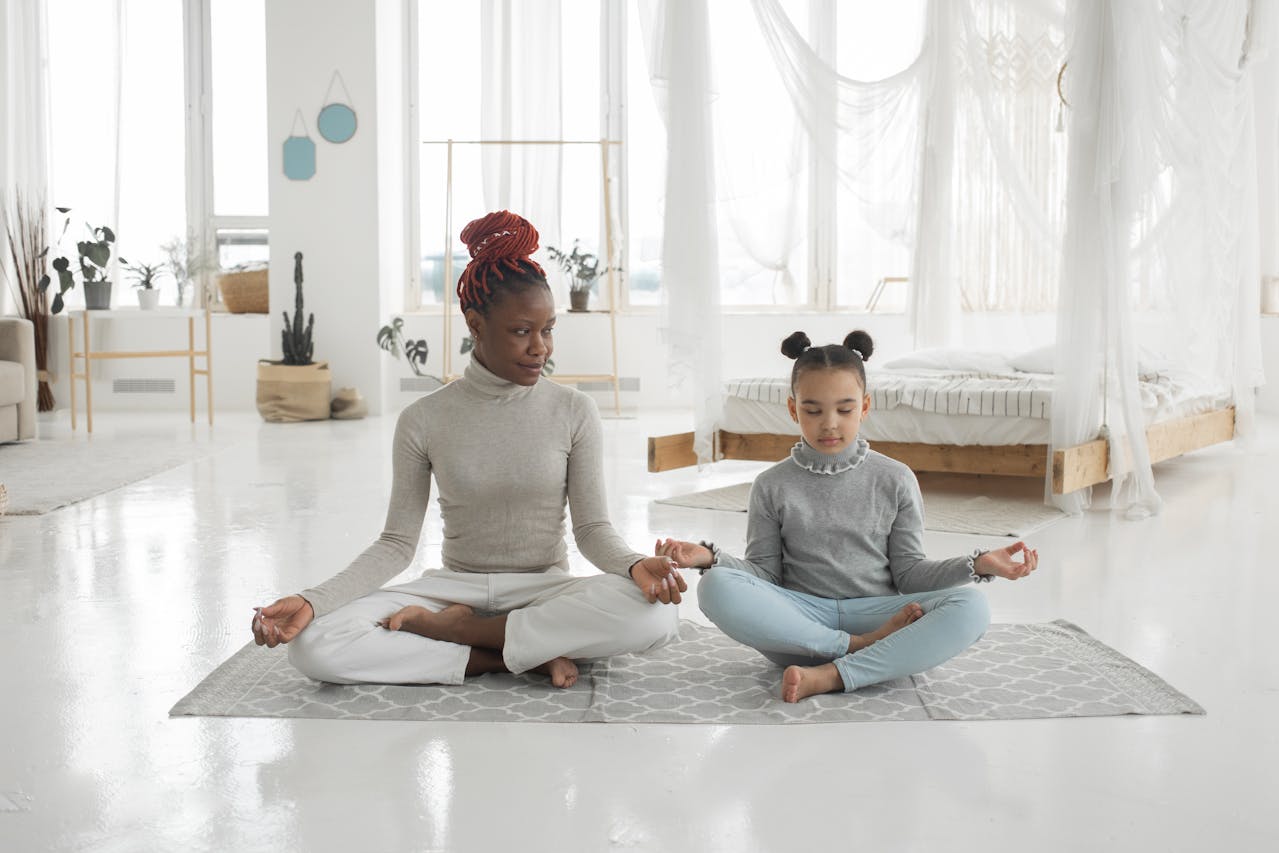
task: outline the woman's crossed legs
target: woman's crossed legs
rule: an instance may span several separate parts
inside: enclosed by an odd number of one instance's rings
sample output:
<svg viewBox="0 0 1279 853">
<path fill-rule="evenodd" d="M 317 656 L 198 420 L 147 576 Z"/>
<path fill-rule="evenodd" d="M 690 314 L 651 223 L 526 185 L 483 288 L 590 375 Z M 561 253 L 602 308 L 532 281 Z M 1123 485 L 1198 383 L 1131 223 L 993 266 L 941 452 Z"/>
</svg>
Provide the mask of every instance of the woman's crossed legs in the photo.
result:
<svg viewBox="0 0 1279 853">
<path fill-rule="evenodd" d="M 461 683 L 466 676 L 497 671 L 539 671 L 549 675 L 556 687 L 570 687 L 577 677 L 576 660 L 647 651 L 664 644 L 678 634 L 677 611 L 672 607 L 649 604 L 630 580 L 610 574 L 576 578 L 554 569 L 543 573 L 479 574 L 434 571 L 413 582 L 373 592 L 317 619 L 288 646 L 292 664 L 309 677 L 336 683 Z"/>
</svg>

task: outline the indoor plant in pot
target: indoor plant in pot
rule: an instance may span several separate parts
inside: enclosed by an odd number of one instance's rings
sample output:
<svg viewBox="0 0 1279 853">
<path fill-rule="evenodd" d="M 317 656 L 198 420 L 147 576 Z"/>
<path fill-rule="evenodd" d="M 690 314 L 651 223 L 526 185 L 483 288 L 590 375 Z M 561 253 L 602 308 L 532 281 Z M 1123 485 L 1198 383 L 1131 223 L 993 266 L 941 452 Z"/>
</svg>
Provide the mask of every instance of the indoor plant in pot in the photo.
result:
<svg viewBox="0 0 1279 853">
<path fill-rule="evenodd" d="M 95 227 L 88 224 L 91 239 L 78 241 L 76 245 L 79 258 L 80 273 L 85 293 L 86 308 L 92 310 L 109 309 L 111 298 L 111 281 L 107 271 L 115 238 L 113 231 L 107 226 Z"/>
<path fill-rule="evenodd" d="M 428 376 L 419 368 L 427 362 L 430 347 L 425 339 L 413 339 L 405 337 L 403 333 L 404 321 L 402 317 L 393 317 L 391 323 L 380 328 L 377 334 L 377 343 L 380 349 L 399 359 L 401 350 L 414 375 L 419 377 Z"/>
<path fill-rule="evenodd" d="M 214 268 L 210 258 L 210 254 L 204 251 L 194 233 L 188 233 L 185 239 L 175 236 L 160 247 L 166 258 L 165 265 L 175 281 L 177 289 L 176 306 L 182 308 L 186 303 L 186 289 L 206 272 Z M 198 308 L 201 302 L 197 296 L 195 303 Z"/>
<path fill-rule="evenodd" d="M 295 311 L 291 322 L 287 311 L 283 312 L 285 327 L 282 334 L 283 359 L 279 361 L 260 360 L 258 364 L 257 393 L 257 409 L 265 420 L 271 422 L 290 422 L 330 418 L 331 373 L 326 362 L 312 361 L 314 314 L 309 315 L 306 325 L 302 325 L 303 305 L 303 254 L 298 252 L 294 254 Z"/>
<path fill-rule="evenodd" d="M 130 274 L 137 292 L 139 305 L 143 310 L 153 310 L 158 306 L 159 296 L 159 291 L 156 286 L 157 278 L 166 272 L 160 264 L 137 263 L 133 265 L 121 256 L 120 263 Z"/>
<path fill-rule="evenodd" d="M 609 267 L 599 268 L 600 260 L 596 255 L 581 250 L 579 240 L 574 240 L 571 251 L 567 253 L 553 246 L 547 246 L 548 254 L 570 279 L 570 310 L 577 312 L 588 310 L 590 295 L 598 278 L 608 272 Z"/>
</svg>

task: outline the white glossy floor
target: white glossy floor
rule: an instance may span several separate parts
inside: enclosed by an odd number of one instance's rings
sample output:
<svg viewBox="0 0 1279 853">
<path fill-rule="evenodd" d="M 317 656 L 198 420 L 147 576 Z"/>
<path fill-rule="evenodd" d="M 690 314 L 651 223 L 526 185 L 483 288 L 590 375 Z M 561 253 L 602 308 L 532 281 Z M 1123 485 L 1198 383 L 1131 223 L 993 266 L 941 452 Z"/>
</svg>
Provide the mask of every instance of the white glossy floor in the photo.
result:
<svg viewBox="0 0 1279 853">
<path fill-rule="evenodd" d="M 0 743 L 0 851 L 402 851 L 1185 850 L 1279 850 L 1279 679 L 1271 609 L 1279 598 L 1275 551 L 1279 543 L 1279 428 L 1272 421 L 1257 450 L 1213 449 L 1159 467 L 1156 475 L 1167 505 L 1161 517 L 1135 524 L 1099 512 L 1059 523 L 1035 537 L 1043 567 L 1031 580 L 987 586 L 996 622 L 1067 618 L 1152 669 L 1208 708 L 1207 717 L 745 727 L 449 724 L 239 719 L 168 719 L 172 704 L 247 639 L 251 607 L 334 574 L 378 532 L 388 487 L 391 419 L 268 426 L 250 415 L 220 415 L 216 430 L 237 439 L 230 449 L 125 488 L 40 517 L 0 517 Z M 724 462 L 712 472 L 645 473 L 643 435 L 685 429 L 686 415 L 605 421 L 614 521 L 638 548 L 660 535 L 707 536 L 730 548 L 741 547 L 745 516 L 652 505 L 650 498 L 743 480 L 759 466 Z M 182 414 L 130 415 L 101 412 L 93 441 L 143 429 L 166 441 L 192 442 L 210 428 L 186 425 Z M 929 534 L 932 554 L 961 553 L 984 539 Z M 427 527 L 422 559 L 439 552 L 437 516 Z M 66 433 L 63 419 L 41 429 Z"/>
</svg>

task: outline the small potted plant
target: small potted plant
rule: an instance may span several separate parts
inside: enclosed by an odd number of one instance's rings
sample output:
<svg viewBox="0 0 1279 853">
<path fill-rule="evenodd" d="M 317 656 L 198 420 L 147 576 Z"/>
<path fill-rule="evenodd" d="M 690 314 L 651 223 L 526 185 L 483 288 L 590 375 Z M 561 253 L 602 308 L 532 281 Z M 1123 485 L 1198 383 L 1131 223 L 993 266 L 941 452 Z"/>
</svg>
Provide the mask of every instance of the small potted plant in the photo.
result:
<svg viewBox="0 0 1279 853">
<path fill-rule="evenodd" d="M 95 227 L 87 224 L 90 234 L 90 239 L 77 242 L 81 279 L 84 284 L 86 308 L 92 310 L 104 310 L 110 308 L 112 284 L 107 271 L 115 238 L 113 231 L 107 226 Z"/>
<path fill-rule="evenodd" d="M 203 251 L 194 233 L 188 233 L 185 239 L 175 236 L 160 247 L 166 258 L 165 265 L 169 274 L 173 277 L 177 288 L 176 306 L 181 307 L 185 305 L 187 287 L 195 283 L 196 279 L 213 268 L 209 254 Z M 197 308 L 200 302 L 196 299 Z"/>
<path fill-rule="evenodd" d="M 106 309 L 110 308 L 111 283 L 107 270 L 115 237 L 114 232 L 107 226 L 96 227 L 86 224 L 90 234 L 90 239 L 76 242 L 79 268 L 79 277 L 84 286 L 86 308 L 91 310 Z M 53 272 L 42 276 L 37 287 L 42 294 L 46 292 L 56 276 L 57 290 L 54 294 L 50 306 L 50 314 L 57 314 L 63 309 L 65 293 L 74 287 L 76 277 L 66 254 L 49 259 L 49 267 Z M 52 256 L 55 246 L 60 245 L 71 220 L 66 216 L 58 240 L 39 255 L 41 259 Z M 68 214 L 71 209 L 59 207 L 57 211 L 62 214 Z"/>
<path fill-rule="evenodd" d="M 314 344 L 312 340 L 315 315 L 311 313 L 303 326 L 303 254 L 297 251 L 294 255 L 295 311 L 291 320 L 287 311 L 283 312 L 284 326 L 281 339 L 283 359 L 279 361 L 259 360 L 256 403 L 259 412 L 267 422 L 292 422 L 330 418 L 331 373 L 327 361 L 313 361 Z"/>
<path fill-rule="evenodd" d="M 574 240 L 571 251 L 567 253 L 553 246 L 547 246 L 547 251 L 552 260 L 569 276 L 570 290 L 570 310 L 576 312 L 588 311 L 590 295 L 599 277 L 608 272 L 608 267 L 600 268 L 600 260 L 596 255 L 581 250 L 579 240 Z"/>
<path fill-rule="evenodd" d="M 159 264 L 136 263 L 132 264 L 121 256 L 118 261 L 130 274 L 138 295 L 139 307 L 144 310 L 154 310 L 158 305 L 160 292 L 155 285 L 159 276 L 165 274 L 165 269 Z"/>
<path fill-rule="evenodd" d="M 402 350 L 414 375 L 420 377 L 427 375 L 419 368 L 427 362 L 429 354 L 428 342 L 424 339 L 408 339 L 403 334 L 403 317 L 394 317 L 391 323 L 380 328 L 377 334 L 377 343 L 380 348 L 398 359 Z"/>
</svg>

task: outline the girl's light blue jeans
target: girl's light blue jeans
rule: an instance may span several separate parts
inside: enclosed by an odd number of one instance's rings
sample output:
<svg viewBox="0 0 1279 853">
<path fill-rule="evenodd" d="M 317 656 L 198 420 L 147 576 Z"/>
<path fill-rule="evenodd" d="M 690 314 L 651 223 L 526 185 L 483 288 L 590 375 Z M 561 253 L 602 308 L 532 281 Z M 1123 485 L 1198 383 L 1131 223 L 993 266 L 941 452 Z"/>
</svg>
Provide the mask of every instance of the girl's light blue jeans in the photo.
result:
<svg viewBox="0 0 1279 853">
<path fill-rule="evenodd" d="M 701 611 L 728 636 L 757 650 L 776 664 L 811 666 L 834 661 L 847 691 L 928 670 L 954 657 L 979 639 L 989 624 L 989 608 L 983 593 L 971 586 L 914 594 L 844 599 L 828 599 L 787 589 L 736 569 L 720 566 L 705 573 L 696 586 Z M 850 634 L 872 633 L 907 603 L 917 602 L 925 613 L 920 619 L 863 649 L 848 653 Z"/>
</svg>

